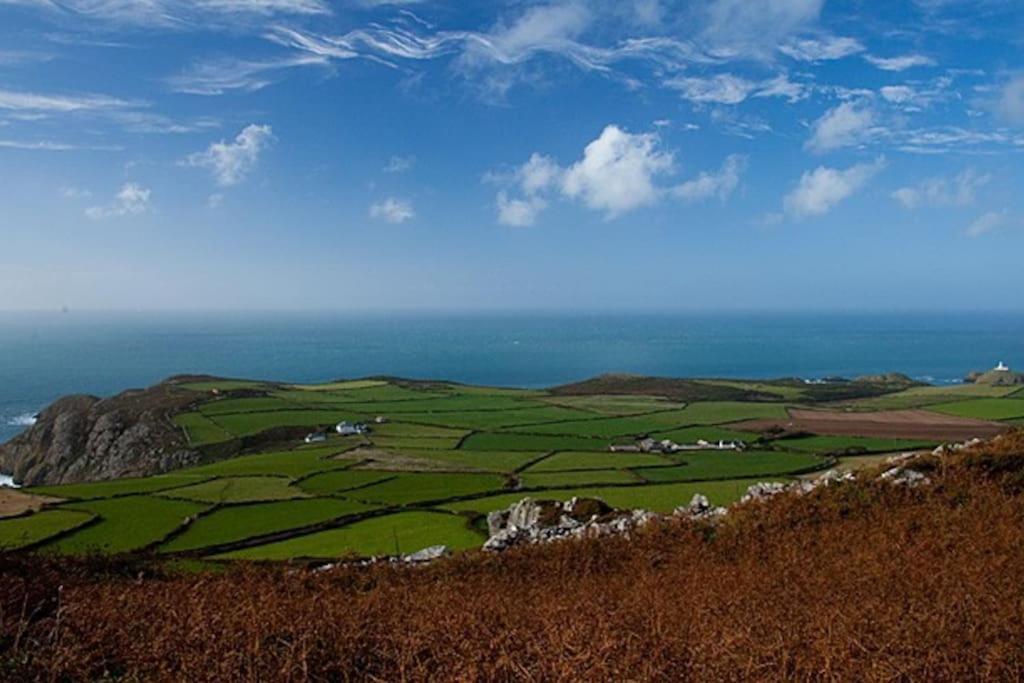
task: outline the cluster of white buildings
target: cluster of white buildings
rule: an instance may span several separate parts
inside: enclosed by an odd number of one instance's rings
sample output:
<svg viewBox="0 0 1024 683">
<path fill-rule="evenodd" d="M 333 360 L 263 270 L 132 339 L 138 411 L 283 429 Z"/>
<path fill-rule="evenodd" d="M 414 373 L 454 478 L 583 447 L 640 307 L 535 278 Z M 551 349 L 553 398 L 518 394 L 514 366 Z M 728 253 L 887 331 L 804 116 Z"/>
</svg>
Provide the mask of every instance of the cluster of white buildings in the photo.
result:
<svg viewBox="0 0 1024 683">
<path fill-rule="evenodd" d="M 370 426 L 364 423 L 356 422 L 342 421 L 336 425 L 334 431 L 341 436 L 359 436 L 369 434 L 372 430 Z M 311 433 L 304 438 L 304 442 L 308 444 L 317 443 L 322 443 L 327 441 L 327 432 L 320 431 Z M 377 416 L 372 422 L 378 425 L 388 423 L 388 418 L 381 416 Z"/>
<path fill-rule="evenodd" d="M 629 452 L 656 453 L 673 453 L 687 451 L 743 451 L 746 447 L 745 442 L 736 440 L 732 441 L 719 440 L 718 442 L 711 442 L 704 440 L 699 440 L 694 444 L 679 444 L 667 439 L 659 441 L 651 438 L 647 438 L 632 444 L 613 444 L 609 447 L 609 451 L 615 453 Z"/>
</svg>

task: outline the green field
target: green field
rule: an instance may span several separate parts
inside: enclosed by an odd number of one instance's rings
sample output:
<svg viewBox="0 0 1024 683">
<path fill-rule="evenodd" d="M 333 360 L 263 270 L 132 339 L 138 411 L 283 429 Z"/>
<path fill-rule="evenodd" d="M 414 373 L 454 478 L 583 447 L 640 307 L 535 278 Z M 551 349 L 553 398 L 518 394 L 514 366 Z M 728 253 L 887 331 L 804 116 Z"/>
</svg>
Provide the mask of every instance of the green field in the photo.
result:
<svg viewBox="0 0 1024 683">
<path fill-rule="evenodd" d="M 351 496 L 356 499 L 384 504 L 397 505 L 473 495 L 503 489 L 505 481 L 501 476 L 485 474 L 410 473 L 399 473 L 393 478 L 378 484 L 362 488 Z"/>
<path fill-rule="evenodd" d="M 667 465 L 671 465 L 674 461 L 660 455 L 641 453 L 579 452 L 566 451 L 553 454 L 527 469 L 528 472 L 545 472 L 571 470 L 600 469 L 619 469 L 635 467 Z"/>
<path fill-rule="evenodd" d="M 988 398 L 933 405 L 927 409 L 940 413 L 962 417 L 990 420 L 1007 420 L 1024 418 L 1024 399 L 1010 399 Z"/>
<path fill-rule="evenodd" d="M 207 416 L 199 412 L 178 414 L 174 420 L 175 424 L 185 431 L 188 441 L 191 445 L 195 446 L 226 441 L 235 438 L 233 434 L 214 422 Z"/>
<path fill-rule="evenodd" d="M 339 446 L 301 447 L 291 451 L 277 451 L 243 456 L 190 469 L 184 472 L 212 476 L 274 475 L 297 478 L 317 472 L 350 466 L 353 461 L 331 457 L 342 453 L 350 446 L 357 445 L 357 440 L 346 443 L 339 440 Z"/>
<path fill-rule="evenodd" d="M 564 396 L 550 397 L 543 399 L 547 403 L 592 412 L 608 416 L 624 416 L 684 408 L 685 404 L 661 398 L 635 395 L 606 396 L 598 395 L 596 396 Z"/>
<path fill-rule="evenodd" d="M 637 483 L 643 480 L 628 470 L 616 469 L 608 470 L 589 470 L 562 472 L 527 472 L 522 474 L 520 478 L 523 488 L 548 488 L 602 484 L 629 483 Z"/>
<path fill-rule="evenodd" d="M 44 550 L 65 554 L 102 553 L 113 554 L 140 550 L 161 541 L 183 524 L 186 518 L 204 510 L 209 506 L 205 504 L 165 499 L 153 496 L 134 496 L 130 497 L 80 502 L 68 507 L 98 516 L 98 521 L 42 547 Z"/>
<path fill-rule="evenodd" d="M 739 478 L 753 476 L 782 475 L 820 468 L 826 464 L 822 458 L 811 454 L 801 453 L 766 452 L 712 452 L 689 454 L 677 459 L 681 462 L 680 466 L 665 468 L 639 468 L 635 470 L 640 476 L 652 482 L 658 482 Z"/>
<path fill-rule="evenodd" d="M 686 385 L 706 384 L 710 396 L 734 389 L 777 395 L 778 402 L 702 401 L 686 404 L 648 395 L 554 395 L 541 391 L 462 386 L 453 383 L 358 380 L 307 386 L 233 380 L 209 380 L 186 385 L 196 392 L 187 412 L 172 417 L 194 446 L 229 442 L 199 451 L 201 465 L 153 477 L 27 489 L 57 498 L 38 513 L 0 521 L 0 547 L 35 546 L 58 553 L 187 553 L 189 561 L 208 559 L 211 554 L 252 559 L 340 556 L 408 552 L 441 542 L 454 548 L 478 547 L 484 538 L 459 513 L 481 513 L 507 506 L 527 496 L 563 499 L 576 495 L 601 497 L 614 506 L 670 511 L 700 491 L 719 504 L 734 501 L 755 481 L 783 479 L 838 464 L 822 454 L 840 453 L 839 468 L 867 465 L 874 456 L 845 457 L 851 453 L 891 452 L 930 446 L 922 442 L 864 437 L 809 436 L 765 443 L 759 435 L 730 428 L 730 423 L 757 418 L 784 419 L 787 405 L 811 394 L 798 385 L 703 379 Z M 844 401 L 841 406 L 862 411 L 867 404 L 922 406 L 949 414 L 1024 422 L 1024 398 L 1004 398 L 1013 388 L 966 386 L 916 388 L 865 401 Z M 752 450 L 741 452 L 686 451 L 670 455 L 608 452 L 610 443 L 633 441 L 639 434 L 686 443 L 723 440 L 744 440 Z M 343 438 L 331 433 L 326 444 L 302 445 L 304 431 L 345 419 L 369 421 L 378 415 L 388 418 L 364 436 Z M 224 554 L 236 544 L 272 535 L 277 541 Z M 246 453 L 219 460 L 232 448 L 246 448 Z"/>
<path fill-rule="evenodd" d="M 333 498 L 312 498 L 277 502 L 223 507 L 200 517 L 182 533 L 160 547 L 160 552 L 175 552 L 192 551 L 210 546 L 226 544 L 290 529 L 303 527 L 372 510 L 371 506 L 352 501 Z"/>
<path fill-rule="evenodd" d="M 334 558 L 349 555 L 391 555 L 413 552 L 434 545 L 445 545 L 452 549 L 465 549 L 477 547 L 485 540 L 482 535 L 468 526 L 465 518 L 456 515 L 434 512 L 406 512 L 369 519 L 343 527 L 218 556 L 225 559 L 278 560 L 300 557 L 321 558 Z"/>
<path fill-rule="evenodd" d="M 23 516 L 0 520 L 0 552 L 14 550 L 31 545 L 78 527 L 93 519 L 94 515 L 89 512 L 56 508 L 41 511 Z"/>
<path fill-rule="evenodd" d="M 189 500 L 208 503 L 230 503 L 279 500 L 303 497 L 307 495 L 303 490 L 291 486 L 291 480 L 285 477 L 263 476 L 250 476 L 248 477 L 230 477 L 214 479 L 206 482 L 157 494 L 162 497 Z"/>
<path fill-rule="evenodd" d="M 558 450 L 607 451 L 608 445 L 608 440 L 573 437 L 509 433 L 480 433 L 471 435 L 463 444 L 462 448 L 466 450 L 507 451 L 529 451 L 540 452 Z"/>
<path fill-rule="evenodd" d="M 157 492 L 198 483 L 209 477 L 199 474 L 179 474 L 175 473 L 144 478 L 134 478 L 78 484 L 71 484 L 52 486 L 33 487 L 25 490 L 32 493 L 70 499 L 84 499 L 107 498 L 126 495 Z"/>
<path fill-rule="evenodd" d="M 852 450 L 867 453 L 890 453 L 898 451 L 909 451 L 927 448 L 936 444 L 925 441 L 920 441 L 871 437 L 817 436 L 799 437 L 773 442 L 778 448 L 823 454 L 837 453 L 841 454 Z"/>
<path fill-rule="evenodd" d="M 437 464 L 438 469 L 445 469 L 459 471 L 470 471 L 511 473 L 541 457 L 541 453 L 521 451 L 511 452 L 492 451 L 484 452 L 477 452 L 461 450 L 439 450 L 409 448 L 400 450 L 403 455 L 407 455 Z"/>
<path fill-rule="evenodd" d="M 296 486 L 310 494 L 327 496 L 351 489 L 362 487 L 388 479 L 396 475 L 390 472 L 354 470 L 338 470 L 315 475 L 297 482 Z"/>
</svg>

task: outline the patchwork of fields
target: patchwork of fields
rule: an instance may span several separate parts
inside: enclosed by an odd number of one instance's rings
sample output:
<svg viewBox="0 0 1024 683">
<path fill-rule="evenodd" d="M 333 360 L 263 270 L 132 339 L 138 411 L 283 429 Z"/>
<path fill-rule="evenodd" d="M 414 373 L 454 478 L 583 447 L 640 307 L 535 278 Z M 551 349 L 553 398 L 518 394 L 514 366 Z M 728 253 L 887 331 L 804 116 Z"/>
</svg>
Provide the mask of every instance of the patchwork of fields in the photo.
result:
<svg viewBox="0 0 1024 683">
<path fill-rule="evenodd" d="M 0 548 L 57 553 L 149 553 L 165 557 L 267 560 L 406 553 L 439 543 L 457 549 L 478 547 L 484 540 L 482 516 L 529 496 L 557 499 L 595 495 L 615 506 L 669 511 L 701 492 L 720 505 L 734 502 L 755 481 L 781 480 L 832 467 L 876 463 L 880 453 L 931 447 L 937 442 L 909 428 L 909 438 L 857 431 L 856 425 L 913 421 L 994 431 L 1024 419 L 1024 398 L 977 387 L 914 388 L 846 404 L 823 432 L 812 428 L 823 414 L 802 410 L 810 399 L 793 383 L 706 381 L 689 383 L 690 395 L 705 385 L 718 398 L 724 389 L 751 392 L 759 401 L 709 400 L 682 401 L 643 395 L 559 395 L 547 392 L 396 381 L 364 380 L 309 386 L 214 380 L 176 385 L 195 396 L 190 408 L 173 419 L 193 447 L 210 455 L 206 464 L 153 477 L 35 488 L 16 495 L 44 497 L 39 504 L 10 507 L 18 513 L 0 518 Z M 634 443 L 644 437 L 686 444 L 739 440 L 749 444 L 745 451 L 609 452 L 610 444 Z M 276 436 L 250 452 L 218 460 L 217 451 L 268 434 Z M 331 430 L 340 421 L 370 423 L 372 432 L 343 438 Z M 795 421 L 811 425 L 803 432 L 764 434 L 756 427 Z M 325 442 L 306 445 L 293 433 L 326 431 Z M 913 409 L 889 415 L 889 409 Z"/>
</svg>

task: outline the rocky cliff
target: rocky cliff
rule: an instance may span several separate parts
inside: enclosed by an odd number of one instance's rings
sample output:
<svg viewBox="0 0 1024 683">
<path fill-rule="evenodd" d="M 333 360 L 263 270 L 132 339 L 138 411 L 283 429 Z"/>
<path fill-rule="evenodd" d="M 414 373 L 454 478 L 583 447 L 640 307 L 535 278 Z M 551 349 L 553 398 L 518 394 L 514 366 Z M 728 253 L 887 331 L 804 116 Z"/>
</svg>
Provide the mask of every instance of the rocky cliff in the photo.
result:
<svg viewBox="0 0 1024 683">
<path fill-rule="evenodd" d="M 24 485 L 48 485 L 158 474 L 199 462 L 199 454 L 188 447 L 181 431 L 174 426 L 171 416 L 185 408 L 196 399 L 195 394 L 179 388 L 169 382 L 143 390 L 131 390 L 106 399 L 82 395 L 61 398 L 41 413 L 35 425 L 0 447 L 0 470 L 13 473 L 15 480 Z"/>
</svg>

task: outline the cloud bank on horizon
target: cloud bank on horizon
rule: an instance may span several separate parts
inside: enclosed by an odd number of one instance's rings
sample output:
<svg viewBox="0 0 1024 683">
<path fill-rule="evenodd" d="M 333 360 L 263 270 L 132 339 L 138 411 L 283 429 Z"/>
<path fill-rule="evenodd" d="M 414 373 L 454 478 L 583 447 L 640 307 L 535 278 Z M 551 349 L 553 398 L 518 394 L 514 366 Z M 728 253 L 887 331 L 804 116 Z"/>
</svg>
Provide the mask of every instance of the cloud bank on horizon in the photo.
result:
<svg viewBox="0 0 1024 683">
<path fill-rule="evenodd" d="M 77 219 L 118 234 L 139 255 L 161 248 L 167 270 L 147 273 L 160 283 L 178 269 L 222 293 L 213 303 L 224 306 L 329 306 L 331 300 L 304 295 L 304 275 L 278 293 L 219 286 L 252 263 L 322 263 L 325 243 L 360 241 L 363 264 L 334 274 L 352 287 L 362 269 L 404 268 L 410 279 L 387 284 L 367 306 L 491 305 L 521 279 L 550 281 L 526 287 L 513 305 L 629 305 L 648 296 L 647 276 L 617 292 L 595 280 L 570 293 L 553 275 L 560 266 L 578 281 L 622 255 L 661 261 L 676 253 L 701 262 L 722 257 L 723 239 L 757 241 L 756 255 L 862 263 L 873 251 L 926 254 L 934 261 L 998 258 L 1024 241 L 1024 202 L 1019 195 L 1024 147 L 1024 63 L 1020 61 L 1024 8 L 1014 0 L 901 0 L 876 7 L 822 0 L 512 0 L 470 4 L 441 0 L 150 0 L 139 2 L 0 0 L 0 168 L 23 179 L 0 191 L 9 213 L 9 243 L 31 249 L 57 242 L 68 245 L 28 263 L 0 259 L 0 283 L 26 290 L 41 307 L 81 295 L 85 304 L 125 296 L 123 282 L 140 273 L 123 265 L 32 286 L 76 254 Z M 752 293 L 752 279 L 721 298 L 760 307 L 771 297 L 799 295 L 806 307 L 843 301 L 843 290 L 811 295 L 806 272 Z M 664 276 L 672 290 L 717 272 L 701 267 Z M 448 271 L 423 287 L 423 250 Z M 147 300 L 155 306 L 183 307 L 188 291 Z M 573 240 L 601 240 L 605 246 L 573 251 Z M 929 302 L 926 282 L 904 304 Z M 872 266 L 893 282 L 895 260 Z M 495 273 L 476 264 L 511 256 Z M 958 295 L 965 306 L 980 298 L 980 287 Z M 526 260 L 530 254 L 561 254 L 558 267 L 546 257 Z M 755 264 L 754 255 L 731 254 L 733 262 Z M 97 258 L 114 260 L 99 239 Z M 214 243 L 191 252 L 186 241 Z"/>
</svg>

